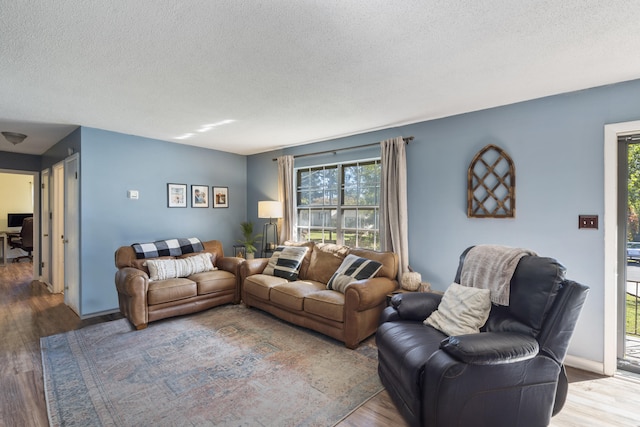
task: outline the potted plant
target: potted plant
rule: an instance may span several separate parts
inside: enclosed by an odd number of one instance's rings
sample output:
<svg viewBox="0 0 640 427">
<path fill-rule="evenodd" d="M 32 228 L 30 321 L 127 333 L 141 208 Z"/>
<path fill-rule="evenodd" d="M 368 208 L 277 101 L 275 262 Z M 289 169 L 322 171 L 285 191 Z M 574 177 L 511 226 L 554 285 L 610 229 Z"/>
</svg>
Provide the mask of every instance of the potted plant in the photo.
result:
<svg viewBox="0 0 640 427">
<path fill-rule="evenodd" d="M 238 240 L 238 243 L 244 245 L 247 259 L 251 259 L 254 258 L 254 254 L 257 250 L 256 246 L 257 242 L 262 236 L 261 234 L 253 235 L 253 223 L 249 221 L 240 222 L 243 238 Z"/>
</svg>

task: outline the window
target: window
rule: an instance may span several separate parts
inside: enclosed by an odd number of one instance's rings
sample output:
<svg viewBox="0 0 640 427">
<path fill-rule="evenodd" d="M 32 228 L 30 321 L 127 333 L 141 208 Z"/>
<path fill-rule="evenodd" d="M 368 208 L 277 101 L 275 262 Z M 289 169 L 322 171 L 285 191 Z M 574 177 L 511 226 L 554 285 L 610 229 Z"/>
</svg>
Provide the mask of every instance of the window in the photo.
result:
<svg viewBox="0 0 640 427">
<path fill-rule="evenodd" d="M 316 242 L 333 243 L 378 250 L 380 246 L 379 237 L 380 159 L 359 162 L 296 169 L 297 201 L 297 239 Z"/>
</svg>

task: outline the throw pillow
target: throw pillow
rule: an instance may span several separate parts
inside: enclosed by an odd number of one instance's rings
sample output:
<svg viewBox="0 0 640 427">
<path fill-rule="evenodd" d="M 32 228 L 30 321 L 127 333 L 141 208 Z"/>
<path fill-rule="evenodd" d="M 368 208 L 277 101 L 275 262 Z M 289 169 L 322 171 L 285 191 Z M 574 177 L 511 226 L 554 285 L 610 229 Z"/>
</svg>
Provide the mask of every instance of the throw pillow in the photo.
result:
<svg viewBox="0 0 640 427">
<path fill-rule="evenodd" d="M 382 264 L 376 261 L 360 257 L 349 253 L 345 258 L 339 267 L 327 283 L 327 288 L 344 293 L 347 286 L 354 281 L 366 279 L 374 277 L 378 271 L 382 268 Z"/>
<path fill-rule="evenodd" d="M 298 247 L 290 246 L 280 246 L 276 248 L 263 272 L 263 274 L 284 278 L 291 281 L 297 280 L 302 262 L 309 248 L 302 246 Z"/>
<path fill-rule="evenodd" d="M 491 307 L 490 294 L 490 290 L 463 286 L 454 282 L 449 287 L 444 294 L 438 307 L 423 323 L 431 326 L 450 336 L 478 333 L 480 328 L 486 323 Z"/>
<path fill-rule="evenodd" d="M 145 263 L 149 270 L 150 280 L 154 281 L 180 277 L 186 277 L 198 273 L 217 269 L 213 265 L 211 259 L 211 254 L 207 253 L 202 253 L 185 258 L 178 259 L 152 260 L 147 260 Z"/>
</svg>

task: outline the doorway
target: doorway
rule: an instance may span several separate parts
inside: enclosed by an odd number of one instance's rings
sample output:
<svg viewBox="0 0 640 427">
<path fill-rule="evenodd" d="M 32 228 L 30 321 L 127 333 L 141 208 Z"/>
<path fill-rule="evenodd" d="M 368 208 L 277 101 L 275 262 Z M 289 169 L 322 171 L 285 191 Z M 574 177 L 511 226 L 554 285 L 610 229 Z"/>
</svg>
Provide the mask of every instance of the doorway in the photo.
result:
<svg viewBox="0 0 640 427">
<path fill-rule="evenodd" d="M 33 278 L 38 278 L 40 273 L 40 252 L 39 248 L 40 236 L 38 232 L 40 225 L 40 199 L 38 190 L 38 184 L 40 180 L 40 176 L 39 172 L 25 171 L 16 170 L 0 169 L 0 173 L 12 175 L 19 175 L 26 176 L 29 182 L 30 186 L 28 189 L 23 189 L 30 194 L 23 193 L 23 197 L 31 199 L 27 203 L 32 208 L 29 210 L 26 205 L 18 210 L 25 210 L 33 213 L 33 241 L 32 262 L 32 270 Z"/>
<path fill-rule="evenodd" d="M 53 288 L 51 282 L 51 241 L 50 237 L 51 233 L 51 219 L 50 184 L 50 173 L 49 169 L 41 171 L 41 226 L 40 230 L 41 240 L 41 263 L 40 280 L 47 285 L 50 292 L 53 292 Z"/>
<path fill-rule="evenodd" d="M 55 293 L 64 293 L 64 302 L 80 317 L 79 243 L 79 154 L 77 153 L 52 166 L 51 199 L 51 271 L 52 287 Z"/>
<path fill-rule="evenodd" d="M 79 197 L 80 193 L 79 180 L 79 155 L 76 153 L 64 160 L 64 227 L 63 240 L 64 262 L 64 282 L 65 286 L 64 301 L 74 312 L 80 316 L 80 297 L 79 256 L 80 252 L 79 247 L 79 228 L 80 224 Z"/>
<path fill-rule="evenodd" d="M 604 322 L 603 335 L 603 355 L 602 374 L 613 376 L 620 365 L 624 369 L 627 349 L 625 319 L 626 310 L 627 268 L 627 257 L 626 253 L 627 239 L 627 218 L 628 200 L 627 195 L 628 163 L 626 143 L 621 143 L 619 138 L 640 133 L 640 121 L 609 124 L 604 126 L 604 259 L 603 318 Z M 633 274 L 629 273 L 630 279 Z"/>
<path fill-rule="evenodd" d="M 623 277 L 619 284 L 618 301 L 617 307 L 618 313 L 618 346 L 617 350 L 618 368 L 640 373 L 640 133 L 618 134 L 619 163 L 620 167 L 619 175 L 621 184 L 619 190 L 619 212 L 623 212 L 625 218 L 620 221 L 620 228 L 624 230 L 624 235 L 620 237 L 625 246 Z M 626 168 L 621 167 L 626 164 Z"/>
<path fill-rule="evenodd" d="M 52 168 L 52 193 L 51 204 L 52 220 L 51 225 L 52 229 L 51 250 L 52 255 L 51 262 L 51 281 L 54 294 L 64 292 L 64 249 L 63 245 L 64 233 L 64 162 L 58 162 Z"/>
</svg>

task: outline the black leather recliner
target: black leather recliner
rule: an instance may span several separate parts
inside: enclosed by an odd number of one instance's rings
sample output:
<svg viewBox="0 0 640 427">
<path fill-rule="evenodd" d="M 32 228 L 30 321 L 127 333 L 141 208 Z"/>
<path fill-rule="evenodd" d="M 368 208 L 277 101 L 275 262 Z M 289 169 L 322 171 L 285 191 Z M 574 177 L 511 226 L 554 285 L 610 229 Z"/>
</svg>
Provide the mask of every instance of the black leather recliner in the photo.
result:
<svg viewBox="0 0 640 427">
<path fill-rule="evenodd" d="M 400 412 L 411 426 L 510 426 L 546 426 L 563 405 L 566 397 L 567 381 L 563 363 L 572 334 L 589 289 L 585 286 L 565 279 L 565 268 L 554 259 L 535 256 L 524 256 L 519 262 L 510 283 L 510 306 L 493 306 L 481 333 L 449 337 L 423 322 L 438 306 L 442 296 L 434 293 L 407 293 L 395 295 L 382 315 L 376 335 L 380 378 Z M 455 282 L 459 282 L 462 266 L 468 249 L 462 254 Z"/>
</svg>

